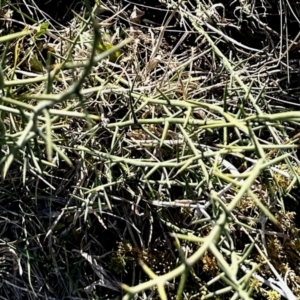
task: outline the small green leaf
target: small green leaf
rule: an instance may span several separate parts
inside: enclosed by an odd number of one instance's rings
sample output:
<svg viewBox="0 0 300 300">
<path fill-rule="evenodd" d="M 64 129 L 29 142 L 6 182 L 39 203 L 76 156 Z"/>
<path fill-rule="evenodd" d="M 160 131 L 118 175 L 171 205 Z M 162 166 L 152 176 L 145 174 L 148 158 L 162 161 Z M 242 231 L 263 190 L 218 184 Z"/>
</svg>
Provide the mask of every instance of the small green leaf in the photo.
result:
<svg viewBox="0 0 300 300">
<path fill-rule="evenodd" d="M 37 72 L 42 72 L 43 70 L 43 66 L 42 62 L 38 59 L 37 55 L 33 54 L 34 55 L 31 55 L 28 61 L 28 66 L 30 70 L 39 71 Z"/>
<path fill-rule="evenodd" d="M 99 53 L 102 53 L 108 50 L 109 50 L 114 47 L 114 45 L 108 42 L 106 42 L 100 41 L 98 44 L 97 49 Z M 121 55 L 121 51 L 119 50 L 117 50 L 110 55 L 109 54 L 109 59 L 111 62 L 115 62 L 119 57 Z"/>
<path fill-rule="evenodd" d="M 35 39 L 37 39 L 43 35 L 44 35 L 47 30 L 48 30 L 49 24 L 50 23 L 46 22 L 41 24 L 38 26 L 38 29 L 35 35 L 34 36 Z"/>
</svg>

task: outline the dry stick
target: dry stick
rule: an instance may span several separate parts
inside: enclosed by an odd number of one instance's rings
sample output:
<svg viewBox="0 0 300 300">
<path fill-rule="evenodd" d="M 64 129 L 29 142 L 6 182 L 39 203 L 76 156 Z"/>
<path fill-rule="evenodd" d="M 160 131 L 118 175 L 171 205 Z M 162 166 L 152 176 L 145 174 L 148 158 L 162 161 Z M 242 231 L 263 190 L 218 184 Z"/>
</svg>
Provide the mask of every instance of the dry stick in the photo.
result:
<svg viewBox="0 0 300 300">
<path fill-rule="evenodd" d="M 181 37 L 179 41 L 174 48 L 171 53 L 166 67 L 166 71 L 169 68 L 170 62 L 173 55 L 179 46 L 184 40 L 188 34 L 186 31 L 182 37 Z M 164 83 L 166 75 L 169 73 L 167 72 L 165 72 L 161 80 L 160 87 L 162 87 Z M 193 57 L 191 61 L 194 59 Z M 199 54 L 202 55 L 202 54 L 203 53 Z"/>
<path fill-rule="evenodd" d="M 291 43 L 290 45 L 286 50 L 281 56 L 278 60 L 281 61 L 286 54 L 294 47 L 297 47 L 298 48 L 300 44 L 300 42 L 296 42 L 300 36 L 300 30 L 299 32 L 292 42 Z"/>
<path fill-rule="evenodd" d="M 180 1 L 169 17 L 166 22 L 162 28 L 162 29 L 159 35 L 158 40 L 155 47 L 154 47 L 150 58 L 145 69 L 146 70 L 150 69 L 149 68 L 149 66 L 148 66 L 154 59 L 157 53 L 162 42 L 163 37 L 167 27 L 170 22 L 174 16 L 182 2 L 184 1 L 182 0 L 180 0 Z"/>
<path fill-rule="evenodd" d="M 205 23 L 206 26 L 213 31 L 218 34 L 226 40 L 232 42 L 232 43 L 237 45 L 238 46 L 248 50 L 262 53 L 264 51 L 262 50 L 261 50 L 249 47 L 237 41 L 232 38 L 231 38 L 226 35 L 221 31 L 217 29 L 213 26 L 208 23 Z"/>
<path fill-rule="evenodd" d="M 290 143 L 291 142 L 293 142 L 300 139 L 300 133 L 298 133 L 283 143 L 283 145 L 286 145 Z M 274 149 L 270 151 L 267 155 L 267 157 L 270 157 L 279 150 L 281 149 Z M 299 147 L 297 144 L 297 148 Z"/>
<path fill-rule="evenodd" d="M 261 25 L 268 31 L 272 33 L 278 37 L 291 43 L 291 44 L 288 50 L 283 54 L 282 55 L 283 57 L 286 53 L 286 52 L 290 50 L 293 46 L 295 47 L 299 47 L 300 45 L 300 43 L 295 41 L 299 38 L 299 36 L 300 32 L 294 40 L 291 40 L 287 37 L 280 34 L 276 31 L 271 28 L 266 24 L 264 23 L 255 16 L 256 15 L 250 14 L 249 16 L 259 23 Z"/>
</svg>

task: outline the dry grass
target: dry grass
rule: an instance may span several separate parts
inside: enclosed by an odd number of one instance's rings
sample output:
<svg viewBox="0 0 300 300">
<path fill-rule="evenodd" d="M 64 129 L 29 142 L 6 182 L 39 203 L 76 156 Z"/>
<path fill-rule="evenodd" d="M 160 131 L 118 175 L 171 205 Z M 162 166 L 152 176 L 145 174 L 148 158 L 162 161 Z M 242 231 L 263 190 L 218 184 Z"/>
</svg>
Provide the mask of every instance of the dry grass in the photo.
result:
<svg viewBox="0 0 300 300">
<path fill-rule="evenodd" d="M 1 91 L 0 115 L 2 180 L 0 186 L 1 235 L 0 246 L 1 299 L 205 299 L 296 299 L 300 297 L 299 242 L 299 170 L 298 147 L 300 114 L 295 100 L 299 98 L 298 69 L 295 63 L 298 58 L 298 7 L 295 1 L 223 1 L 219 3 L 190 1 L 157 1 L 148 7 L 138 0 L 135 6 L 126 1 L 103 0 L 100 6 L 87 1 L 72 19 L 44 22 L 43 13 L 31 7 L 33 21 L 22 19 L 13 11 L 17 6 L 2 2 L 1 12 L 2 32 L 0 37 L 1 57 L 0 85 Z"/>
</svg>

